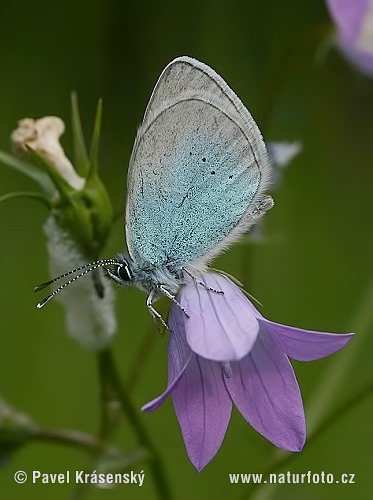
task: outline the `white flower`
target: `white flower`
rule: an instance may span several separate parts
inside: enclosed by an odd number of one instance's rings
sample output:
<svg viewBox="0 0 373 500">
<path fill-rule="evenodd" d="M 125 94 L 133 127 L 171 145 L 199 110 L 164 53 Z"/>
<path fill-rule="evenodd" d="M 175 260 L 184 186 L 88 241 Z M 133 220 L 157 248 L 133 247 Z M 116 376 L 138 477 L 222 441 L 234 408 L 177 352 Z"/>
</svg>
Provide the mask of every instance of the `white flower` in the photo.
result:
<svg viewBox="0 0 373 500">
<path fill-rule="evenodd" d="M 78 190 L 83 188 L 85 180 L 77 174 L 71 162 L 66 156 L 62 147 L 59 141 L 60 136 L 65 132 L 65 126 L 63 120 L 58 117 L 48 116 L 35 120 L 28 118 L 24 118 L 18 122 L 18 128 L 13 131 L 11 135 L 11 140 L 14 153 L 20 156 L 28 156 L 27 146 L 31 148 L 48 160 L 56 169 L 69 185 Z"/>
</svg>

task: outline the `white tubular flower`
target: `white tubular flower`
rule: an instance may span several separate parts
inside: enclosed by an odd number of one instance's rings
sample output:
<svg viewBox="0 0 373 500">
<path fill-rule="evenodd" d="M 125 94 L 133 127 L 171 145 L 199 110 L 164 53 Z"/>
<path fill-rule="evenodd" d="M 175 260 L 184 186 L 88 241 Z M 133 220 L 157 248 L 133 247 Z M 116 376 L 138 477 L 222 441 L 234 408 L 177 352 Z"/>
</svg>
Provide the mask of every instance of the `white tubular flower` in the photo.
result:
<svg viewBox="0 0 373 500">
<path fill-rule="evenodd" d="M 49 161 L 53 165 L 64 180 L 72 187 L 78 190 L 83 188 L 85 180 L 77 174 L 71 162 L 66 156 L 64 151 L 59 141 L 60 137 L 65 132 L 65 125 L 62 119 L 52 116 L 48 116 L 35 120 L 28 118 L 24 118 L 18 122 L 18 128 L 13 131 L 11 135 L 11 140 L 14 153 L 20 156 L 28 156 L 27 146 L 31 148 Z"/>
<path fill-rule="evenodd" d="M 92 282 L 92 276 L 88 276 L 78 280 L 70 286 L 67 292 L 63 291 L 55 298 L 63 304 L 66 314 L 67 328 L 69 335 L 86 348 L 93 350 L 99 350 L 104 348 L 109 344 L 116 329 L 116 320 L 114 306 L 114 294 L 110 283 L 101 275 L 103 290 L 103 298 L 99 297 Z M 76 245 L 58 225 L 53 217 L 49 217 L 44 225 L 44 232 L 47 238 L 47 247 L 49 258 L 50 276 L 56 276 L 62 274 L 68 269 L 75 268 L 85 264 L 87 260 L 79 251 Z"/>
</svg>

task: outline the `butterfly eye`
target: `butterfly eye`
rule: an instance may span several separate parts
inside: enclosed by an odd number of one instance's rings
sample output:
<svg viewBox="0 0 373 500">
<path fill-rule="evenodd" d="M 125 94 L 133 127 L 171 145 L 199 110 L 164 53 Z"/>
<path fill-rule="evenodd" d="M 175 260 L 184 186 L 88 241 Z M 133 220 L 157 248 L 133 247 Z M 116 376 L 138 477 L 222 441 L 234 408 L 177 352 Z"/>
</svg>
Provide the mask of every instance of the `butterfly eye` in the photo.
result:
<svg viewBox="0 0 373 500">
<path fill-rule="evenodd" d="M 123 281 L 131 281 L 132 278 L 127 265 L 120 265 L 119 267 L 118 265 L 117 271 L 118 277 Z"/>
</svg>

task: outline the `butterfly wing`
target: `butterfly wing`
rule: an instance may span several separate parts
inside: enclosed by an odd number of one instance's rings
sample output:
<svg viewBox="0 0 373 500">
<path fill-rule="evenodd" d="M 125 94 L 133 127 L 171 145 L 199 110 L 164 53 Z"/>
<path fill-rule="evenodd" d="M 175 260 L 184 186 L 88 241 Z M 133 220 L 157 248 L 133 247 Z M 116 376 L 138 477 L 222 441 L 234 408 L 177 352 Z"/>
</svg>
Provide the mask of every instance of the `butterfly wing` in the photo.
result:
<svg viewBox="0 0 373 500">
<path fill-rule="evenodd" d="M 171 62 L 163 71 L 152 94 L 134 145 L 129 167 L 126 215 L 126 233 L 128 249 L 132 258 L 140 264 L 155 266 L 167 265 L 175 268 L 194 263 L 205 264 L 248 229 L 255 220 L 255 214 L 269 179 L 269 164 L 265 146 L 260 132 L 249 112 L 220 76 L 207 65 L 187 57 L 180 57 Z"/>
</svg>

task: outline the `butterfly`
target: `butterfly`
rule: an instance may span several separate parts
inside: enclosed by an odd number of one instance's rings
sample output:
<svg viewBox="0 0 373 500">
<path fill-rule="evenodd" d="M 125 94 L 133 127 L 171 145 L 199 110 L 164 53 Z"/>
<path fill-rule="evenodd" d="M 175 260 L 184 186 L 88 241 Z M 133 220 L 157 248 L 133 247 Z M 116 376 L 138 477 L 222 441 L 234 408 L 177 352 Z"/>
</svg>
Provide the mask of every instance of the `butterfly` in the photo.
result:
<svg viewBox="0 0 373 500">
<path fill-rule="evenodd" d="M 261 133 L 250 113 L 224 80 L 209 66 L 195 59 L 184 56 L 171 61 L 162 72 L 152 93 L 136 137 L 129 163 L 125 223 L 125 232 L 128 251 L 112 259 L 102 259 L 73 270 L 36 287 L 36 292 L 55 282 L 74 273 L 78 273 L 36 305 L 40 308 L 69 284 L 101 266 L 118 285 L 132 284 L 148 293 L 146 305 L 153 318 L 168 326 L 152 304 L 163 294 L 189 315 L 176 298 L 181 286 L 192 280 L 200 286 L 205 286 L 198 278 L 199 273 L 207 269 L 209 262 L 243 235 L 273 204 L 272 198 L 264 193 L 270 184 L 271 170 L 267 152 Z M 213 294 L 224 292 L 208 288 Z"/>
</svg>

